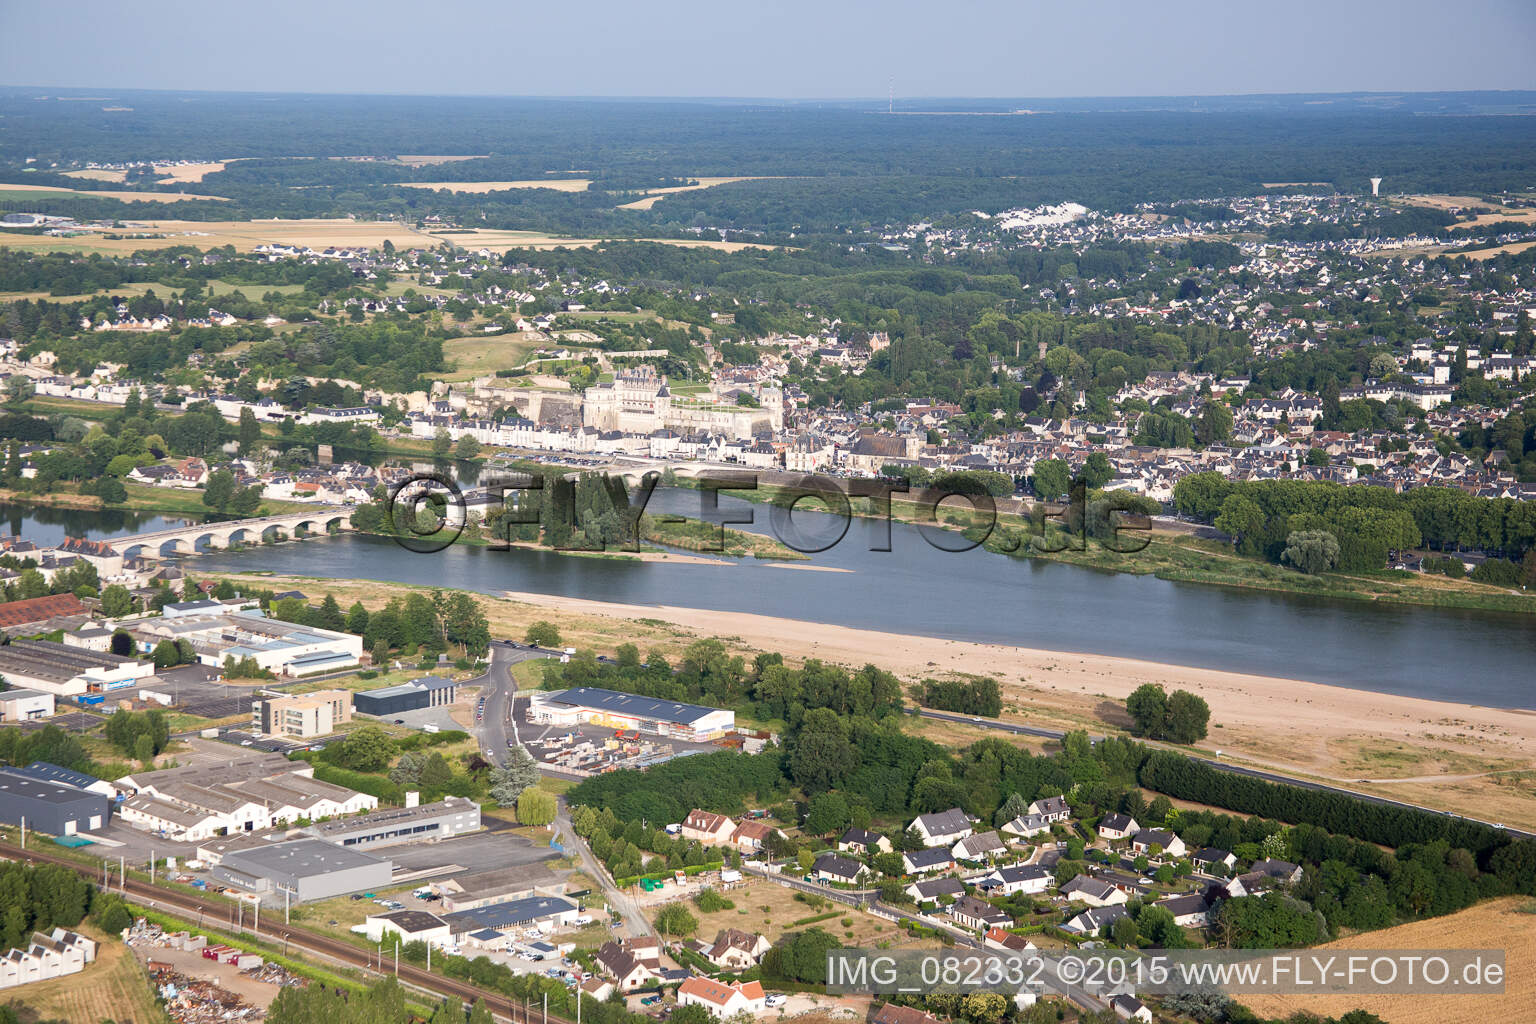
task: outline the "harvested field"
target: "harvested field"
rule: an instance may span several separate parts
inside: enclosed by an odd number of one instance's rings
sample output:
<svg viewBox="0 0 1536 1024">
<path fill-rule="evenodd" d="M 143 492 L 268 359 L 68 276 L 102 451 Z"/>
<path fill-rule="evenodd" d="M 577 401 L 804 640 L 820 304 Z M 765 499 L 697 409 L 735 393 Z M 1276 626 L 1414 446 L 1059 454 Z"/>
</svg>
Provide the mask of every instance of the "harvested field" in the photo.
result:
<svg viewBox="0 0 1536 1024">
<path fill-rule="evenodd" d="M 396 162 L 413 167 L 418 167 L 485 158 L 489 154 L 477 154 L 475 155 L 400 155 L 395 158 Z"/>
<path fill-rule="evenodd" d="M 4 183 L 0 185 L 0 195 L 9 192 L 25 192 L 70 197 L 91 197 L 115 199 L 126 202 L 175 202 L 187 200 L 202 200 L 227 201 L 227 197 L 184 193 L 159 193 L 113 190 L 76 190 L 51 186 Z"/>
<path fill-rule="evenodd" d="M 720 929 L 731 928 L 760 933 L 773 942 L 787 932 L 819 927 L 835 935 L 846 945 L 869 946 L 889 940 L 893 947 L 936 945 L 934 940 L 912 940 L 893 923 L 841 904 L 830 902 L 818 908 L 794 898 L 794 890 L 763 879 L 750 877 L 740 885 L 721 894 L 735 904 L 734 908 L 704 914 L 691 899 L 686 904 L 699 920 L 697 935 L 702 941 L 711 942 Z M 812 924 L 794 925 L 796 921 L 834 912 L 838 914 Z M 657 903 L 673 901 L 677 895 L 669 882 L 665 891 L 666 899 Z M 690 884 L 688 891 L 690 897 L 701 888 Z M 852 924 L 845 927 L 841 921 L 846 917 Z"/>
<path fill-rule="evenodd" d="M 630 209 L 643 210 L 648 209 L 661 199 L 673 194 L 710 188 L 717 185 L 740 181 L 759 180 L 768 180 L 760 177 L 697 177 L 697 185 L 681 186 L 648 190 L 646 197 L 632 202 L 620 205 L 618 209 Z"/>
<path fill-rule="evenodd" d="M 577 192 L 586 191 L 591 183 L 589 179 L 542 179 L 511 181 L 445 182 L 398 182 L 400 186 L 436 191 L 442 190 L 462 194 L 481 194 L 518 189 L 547 189 L 564 192 Z"/>
<path fill-rule="evenodd" d="M 388 238 L 397 248 L 432 248 L 445 241 L 466 248 L 487 248 L 498 251 L 519 248 L 585 247 L 603 244 L 613 239 L 563 238 L 535 231 L 491 230 L 428 232 L 397 222 L 339 219 L 300 219 L 290 220 L 220 221 L 134 220 L 127 227 L 104 234 L 59 237 L 30 235 L 0 236 L 9 247 L 34 251 L 76 251 L 120 254 L 187 244 L 206 249 L 230 244 L 246 252 L 263 243 L 301 245 L 315 248 L 356 246 L 378 248 Z M 641 239 L 666 244 L 733 251 L 754 247 L 747 243 L 694 239 Z"/>
<path fill-rule="evenodd" d="M 64 176 L 86 180 L 122 183 L 126 177 L 126 171 L 120 170 L 96 169 L 87 169 L 62 172 Z"/>
<path fill-rule="evenodd" d="M 1536 241 L 1526 241 L 1457 254 L 1477 260 L 1486 260 L 1499 255 L 1520 253 L 1536 245 Z"/>
<path fill-rule="evenodd" d="M 1264 1017 L 1283 1017 L 1301 1010 L 1335 1016 L 1359 1008 L 1375 1014 L 1391 1024 L 1446 1024 L 1463 1021 L 1529 1020 L 1531 1007 L 1536 1005 L 1536 915 L 1520 911 L 1531 902 L 1526 898 L 1508 898 L 1488 902 L 1452 915 L 1357 935 L 1324 945 L 1319 950 L 1382 949 L 1426 950 L 1435 949 L 1504 949 L 1507 981 L 1503 995 L 1300 995 L 1239 997 L 1240 1001 Z"/>
<path fill-rule="evenodd" d="M 220 172 L 227 166 L 225 161 L 181 164 L 154 164 L 155 173 L 162 175 L 160 182 L 165 183 L 199 183 L 207 174 Z"/>
</svg>

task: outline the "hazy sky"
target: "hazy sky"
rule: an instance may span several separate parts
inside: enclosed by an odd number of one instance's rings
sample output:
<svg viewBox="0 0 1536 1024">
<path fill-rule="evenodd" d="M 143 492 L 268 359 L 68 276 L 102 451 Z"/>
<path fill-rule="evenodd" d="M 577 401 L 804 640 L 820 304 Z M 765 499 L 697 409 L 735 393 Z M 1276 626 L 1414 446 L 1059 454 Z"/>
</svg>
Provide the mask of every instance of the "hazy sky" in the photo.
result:
<svg viewBox="0 0 1536 1024">
<path fill-rule="evenodd" d="M 897 96 L 1051 97 L 1536 88 L 1536 0 L 1290 0 L 1260 4 L 1251 0 L 926 0 L 650 0 L 538 0 L 259 0 L 0 0 L 0 84 L 59 87 L 317 92 L 524 95 L 828 97 L 883 97 L 893 76 Z"/>
</svg>

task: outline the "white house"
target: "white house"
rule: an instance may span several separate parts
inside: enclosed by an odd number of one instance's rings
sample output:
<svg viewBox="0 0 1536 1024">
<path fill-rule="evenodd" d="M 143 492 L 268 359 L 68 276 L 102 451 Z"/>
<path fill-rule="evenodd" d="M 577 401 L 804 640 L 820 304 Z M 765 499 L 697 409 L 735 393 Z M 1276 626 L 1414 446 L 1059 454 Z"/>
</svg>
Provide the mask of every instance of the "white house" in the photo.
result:
<svg viewBox="0 0 1536 1024">
<path fill-rule="evenodd" d="M 960 808 L 952 808 L 945 811 L 928 814 L 917 817 L 910 827 L 917 832 L 925 846 L 931 847 L 940 846 L 950 847 L 955 843 L 973 834 L 973 825 L 971 819 Z"/>
<path fill-rule="evenodd" d="M 724 1020 L 743 1012 L 753 1015 L 763 1014 L 766 1006 L 766 997 L 760 982 L 754 981 L 727 985 L 714 980 L 695 976 L 687 979 L 677 990 L 677 1001 L 679 1006 L 700 1005 L 719 1019 Z"/>
<path fill-rule="evenodd" d="M 1187 851 L 1186 845 L 1177 835 L 1165 829 L 1142 829 L 1133 835 L 1131 842 L 1132 848 L 1136 853 L 1150 855 L 1153 847 L 1157 847 L 1166 855 L 1173 858 L 1183 857 Z"/>
<path fill-rule="evenodd" d="M 1140 830 L 1140 826 L 1132 816 L 1115 812 L 1104 815 L 1098 824 L 1097 831 L 1100 837 L 1115 840 L 1122 840 L 1134 834 Z"/>
</svg>

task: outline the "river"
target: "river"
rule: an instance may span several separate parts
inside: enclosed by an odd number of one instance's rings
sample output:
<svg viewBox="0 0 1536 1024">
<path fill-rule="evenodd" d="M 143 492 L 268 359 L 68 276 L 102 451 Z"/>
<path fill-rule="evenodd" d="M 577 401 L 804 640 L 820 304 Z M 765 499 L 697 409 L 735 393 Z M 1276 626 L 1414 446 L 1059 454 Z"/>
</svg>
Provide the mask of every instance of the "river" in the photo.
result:
<svg viewBox="0 0 1536 1024">
<path fill-rule="evenodd" d="M 1453 702 L 1536 709 L 1536 621 L 1515 615 L 1321 599 L 1161 580 L 1033 560 L 1017 560 L 979 550 L 953 552 L 936 549 L 916 527 L 893 522 L 886 552 L 886 523 L 854 518 L 839 543 L 813 556 L 813 564 L 847 572 L 796 571 L 749 559 L 727 566 L 582 558 L 529 549 L 501 551 L 459 544 L 433 554 L 414 554 L 383 538 L 354 535 L 194 556 L 187 567 L 195 571 L 260 571 L 320 577 L 377 579 L 423 586 L 453 586 L 495 595 L 508 590 L 644 605 L 664 605 L 752 613 L 886 631 L 1105 655 L 1290 678 Z M 53 511 L 0 507 L 14 530 L 42 542 L 62 535 Z M 649 509 L 700 515 L 698 491 L 657 492 Z M 768 508 L 721 496 L 721 509 L 733 519 L 753 515 L 750 532 L 768 532 Z M 839 522 L 821 513 L 796 512 L 795 522 L 824 538 L 835 535 Z M 87 529 L 92 537 L 159 528 L 154 520 L 136 526 L 120 522 Z M 62 513 L 77 531 L 96 513 Z"/>
</svg>

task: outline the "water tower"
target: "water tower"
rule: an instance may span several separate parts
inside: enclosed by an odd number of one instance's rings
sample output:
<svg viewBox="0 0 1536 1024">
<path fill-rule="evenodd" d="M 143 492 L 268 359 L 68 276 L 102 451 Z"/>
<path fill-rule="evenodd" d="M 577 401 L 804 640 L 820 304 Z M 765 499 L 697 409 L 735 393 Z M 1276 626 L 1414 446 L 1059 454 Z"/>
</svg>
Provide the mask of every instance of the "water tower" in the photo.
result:
<svg viewBox="0 0 1536 1024">
<path fill-rule="evenodd" d="M 1380 184 L 1383 179 L 1380 177 L 1373 177 L 1368 180 L 1370 180 L 1373 196 L 1379 196 L 1379 188 Z"/>
</svg>

